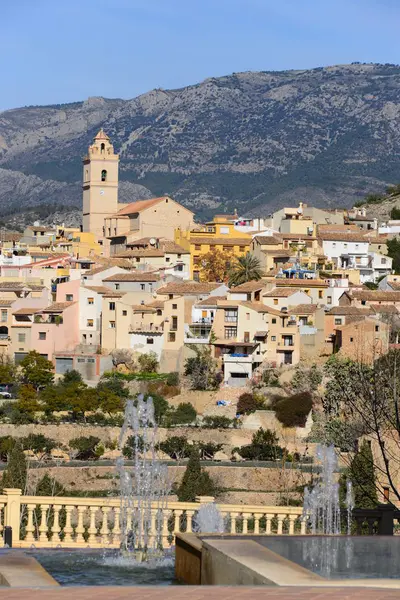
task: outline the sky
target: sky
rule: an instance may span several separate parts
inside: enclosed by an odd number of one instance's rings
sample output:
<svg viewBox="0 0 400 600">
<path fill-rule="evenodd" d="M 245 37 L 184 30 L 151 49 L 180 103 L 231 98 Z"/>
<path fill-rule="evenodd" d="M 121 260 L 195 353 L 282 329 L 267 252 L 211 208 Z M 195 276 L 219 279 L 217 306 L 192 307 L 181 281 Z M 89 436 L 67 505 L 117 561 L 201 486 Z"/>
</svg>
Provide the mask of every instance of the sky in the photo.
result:
<svg viewBox="0 0 400 600">
<path fill-rule="evenodd" d="M 400 0 L 0 0 L 0 110 L 29 105 L 62 103 L 83 100 L 90 96 L 102 96 L 110 98 L 131 98 L 155 88 L 177 88 L 196 83 L 210 77 L 250 70 L 270 70 L 301 69 L 354 62 L 400 63 L 400 45 L 397 40 L 400 18 Z"/>
</svg>

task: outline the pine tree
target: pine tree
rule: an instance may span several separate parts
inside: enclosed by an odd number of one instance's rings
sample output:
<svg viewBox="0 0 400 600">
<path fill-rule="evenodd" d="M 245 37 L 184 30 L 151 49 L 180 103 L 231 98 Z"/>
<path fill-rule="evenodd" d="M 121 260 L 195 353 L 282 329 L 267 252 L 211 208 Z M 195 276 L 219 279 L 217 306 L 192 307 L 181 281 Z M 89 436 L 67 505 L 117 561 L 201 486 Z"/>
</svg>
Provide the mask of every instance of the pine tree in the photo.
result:
<svg viewBox="0 0 400 600">
<path fill-rule="evenodd" d="M 358 508 L 375 508 L 378 502 L 373 461 L 373 457 L 371 448 L 367 441 L 364 441 L 359 451 L 352 460 L 349 468 L 348 477 L 352 482 L 355 505 Z"/>
<path fill-rule="evenodd" d="M 1 489 L 8 488 L 17 488 L 22 490 L 22 494 L 26 491 L 27 475 L 27 461 L 21 444 L 19 440 L 17 440 L 9 456 L 7 467 L 3 474 L 1 485 Z"/>
<path fill-rule="evenodd" d="M 196 446 L 192 451 L 189 460 L 181 483 L 178 489 L 178 497 L 180 502 L 194 502 L 197 496 L 215 496 L 217 492 L 217 489 L 212 479 L 208 473 L 201 468 L 199 451 Z"/>
</svg>

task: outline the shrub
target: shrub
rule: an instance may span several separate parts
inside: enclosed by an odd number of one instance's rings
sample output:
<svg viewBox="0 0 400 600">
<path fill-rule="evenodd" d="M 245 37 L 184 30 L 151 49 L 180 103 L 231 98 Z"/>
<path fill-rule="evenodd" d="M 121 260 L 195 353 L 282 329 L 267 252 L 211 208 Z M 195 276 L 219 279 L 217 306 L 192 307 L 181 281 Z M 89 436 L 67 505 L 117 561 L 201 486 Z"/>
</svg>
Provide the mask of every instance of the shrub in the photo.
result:
<svg viewBox="0 0 400 600">
<path fill-rule="evenodd" d="M 308 416 L 312 408 L 312 396 L 310 392 L 304 391 L 293 395 L 289 397 L 278 400 L 275 404 L 275 414 L 278 420 L 286 427 L 304 427 Z"/>
<path fill-rule="evenodd" d="M 173 459 L 178 460 L 190 457 L 193 447 L 194 446 L 189 445 L 186 437 L 180 436 L 171 436 L 171 437 L 157 445 L 157 449 L 158 449 L 167 454 Z"/>
<path fill-rule="evenodd" d="M 45 456 L 50 454 L 53 449 L 57 447 L 57 443 L 52 439 L 47 437 L 42 434 L 35 434 L 31 433 L 22 439 L 22 445 L 24 450 L 32 450 L 36 454 L 41 455 L 41 459 Z"/>
<path fill-rule="evenodd" d="M 180 403 L 175 409 L 171 408 L 168 413 L 166 420 L 166 425 L 171 426 L 181 424 L 189 424 L 196 420 L 197 413 L 192 404 L 188 403 Z"/>
<path fill-rule="evenodd" d="M 66 491 L 63 485 L 54 478 L 51 477 L 46 473 L 41 479 L 38 483 L 35 491 L 35 495 L 40 496 L 66 496 Z"/>
<path fill-rule="evenodd" d="M 146 402 L 150 395 L 153 401 L 155 419 L 157 423 L 160 423 L 164 416 L 170 408 L 168 402 L 161 395 L 157 394 L 146 394 L 145 396 Z"/>
<path fill-rule="evenodd" d="M 231 419 L 228 417 L 215 415 L 217 416 L 206 416 L 203 418 L 202 425 L 203 427 L 213 429 L 227 429 L 231 427 L 237 428 L 238 424 L 238 419 Z"/>
<path fill-rule="evenodd" d="M 167 374 L 166 383 L 170 386 L 179 386 L 180 381 L 179 378 L 179 373 L 177 372 L 172 372 Z"/>
<path fill-rule="evenodd" d="M 185 361 L 184 372 L 190 381 L 191 389 L 204 391 L 217 389 L 221 381 L 220 374 L 216 373 L 217 364 L 211 355 L 211 349 L 204 347 L 199 349 L 194 346 L 194 350 L 196 353 L 196 357 L 190 357 Z"/>
<path fill-rule="evenodd" d="M 212 460 L 215 454 L 223 449 L 223 444 L 218 444 L 211 442 L 200 442 L 198 445 L 201 460 Z"/>
<path fill-rule="evenodd" d="M 80 460 L 91 460 L 99 457 L 96 453 L 96 448 L 100 441 L 99 437 L 91 436 L 88 437 L 83 436 L 76 438 L 72 439 L 69 443 L 70 448 L 77 450 L 76 458 Z"/>
<path fill-rule="evenodd" d="M 127 458 L 131 460 L 136 456 L 136 452 L 143 452 L 144 448 L 144 444 L 143 437 L 139 435 L 136 437 L 131 435 L 127 439 L 122 451 L 122 454 Z"/>
<path fill-rule="evenodd" d="M 265 385 L 271 387 L 280 387 L 279 376 L 276 370 L 274 369 L 266 369 L 262 374 L 262 380 Z"/>
<path fill-rule="evenodd" d="M 7 462 L 10 454 L 15 444 L 15 439 L 11 436 L 3 436 L 1 437 L 0 438 L 0 460 L 3 462 Z"/>
<path fill-rule="evenodd" d="M 235 448 L 235 450 L 239 455 L 248 460 L 261 460 L 265 461 L 276 460 L 282 458 L 285 450 L 278 445 L 278 439 L 275 433 L 269 429 L 265 430 L 261 428 L 253 435 L 251 444 L 239 448 Z"/>
<path fill-rule="evenodd" d="M 4 471 L 1 484 L 1 488 L 16 488 L 21 489 L 23 493 L 25 492 L 27 479 L 27 461 L 21 444 L 19 440 L 16 440 L 14 446 L 10 452 L 6 470 Z"/>
<path fill-rule="evenodd" d="M 159 367 L 157 356 L 155 352 L 151 352 L 144 354 L 139 354 L 138 361 L 141 373 L 155 373 Z"/>
<path fill-rule="evenodd" d="M 263 398 L 255 394 L 249 393 L 247 392 L 240 395 L 238 400 L 237 409 L 237 414 L 249 414 L 258 410 L 265 408 L 265 402 Z"/>
<path fill-rule="evenodd" d="M 215 484 L 209 474 L 205 470 L 201 468 L 199 450 L 195 447 L 193 447 L 182 481 L 177 491 L 179 501 L 184 502 L 194 502 L 197 496 L 217 496 L 217 489 Z"/>
<path fill-rule="evenodd" d="M 100 392 L 112 393 L 120 398 L 124 399 L 129 397 L 129 390 L 127 389 L 123 380 L 115 376 L 108 378 L 102 378 L 98 384 L 96 390 Z"/>
<path fill-rule="evenodd" d="M 157 393 L 165 398 L 170 398 L 175 396 L 180 393 L 180 388 L 176 386 L 169 384 L 163 381 L 156 381 L 148 384 L 148 393 L 151 394 Z"/>
</svg>

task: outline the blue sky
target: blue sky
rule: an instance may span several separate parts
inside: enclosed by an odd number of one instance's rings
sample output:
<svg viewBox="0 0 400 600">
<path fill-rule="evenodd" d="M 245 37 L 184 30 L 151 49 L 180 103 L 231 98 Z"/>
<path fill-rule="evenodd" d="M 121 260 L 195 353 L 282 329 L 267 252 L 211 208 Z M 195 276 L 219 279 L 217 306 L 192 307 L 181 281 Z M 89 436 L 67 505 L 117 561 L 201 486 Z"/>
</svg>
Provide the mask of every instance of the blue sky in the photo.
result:
<svg viewBox="0 0 400 600">
<path fill-rule="evenodd" d="M 217 76 L 245 70 L 278 70 L 294 68 L 305 68 L 356 61 L 400 63 L 400 47 L 398 41 L 398 29 L 400 21 L 400 0 L 0 0 L 0 110 L 25 105 L 69 102 L 95 96 L 130 98 L 157 87 L 174 88 L 192 84 L 211 76 Z"/>
</svg>

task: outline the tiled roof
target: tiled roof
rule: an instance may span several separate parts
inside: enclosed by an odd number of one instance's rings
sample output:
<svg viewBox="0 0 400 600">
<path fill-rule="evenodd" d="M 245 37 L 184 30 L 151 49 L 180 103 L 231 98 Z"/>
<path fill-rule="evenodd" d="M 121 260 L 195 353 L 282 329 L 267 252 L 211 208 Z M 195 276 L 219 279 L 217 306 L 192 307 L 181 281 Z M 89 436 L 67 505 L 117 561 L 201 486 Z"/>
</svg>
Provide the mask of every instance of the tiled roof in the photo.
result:
<svg viewBox="0 0 400 600">
<path fill-rule="evenodd" d="M 87 289 L 99 294 L 102 295 L 115 291 L 110 288 L 105 286 L 84 286 L 84 289 Z"/>
<path fill-rule="evenodd" d="M 154 313 L 156 312 L 156 308 L 148 305 L 143 305 L 139 304 L 141 305 L 132 305 L 132 308 L 133 312 L 143 312 Z"/>
<path fill-rule="evenodd" d="M 159 281 L 160 278 L 159 275 L 151 272 L 141 272 L 134 271 L 128 272 L 120 273 L 113 275 L 104 279 L 105 282 L 154 282 Z"/>
<path fill-rule="evenodd" d="M 307 314 L 313 314 L 318 307 L 318 305 L 314 304 L 300 304 L 295 306 L 289 307 L 288 312 L 290 314 L 300 315 Z"/>
<path fill-rule="evenodd" d="M 356 225 L 334 224 L 321 224 L 317 225 L 317 229 L 318 233 L 335 233 L 360 232 L 360 228 Z"/>
<path fill-rule="evenodd" d="M 196 303 L 196 306 L 217 306 L 218 302 L 221 301 L 226 300 L 226 296 L 209 296 L 209 297 L 202 300 Z"/>
<path fill-rule="evenodd" d="M 9 231 L 2 231 L 1 234 L 0 239 L 1 237 L 1 242 L 14 242 L 18 241 L 22 238 L 23 234 L 19 232 Z"/>
<path fill-rule="evenodd" d="M 109 141 L 110 139 L 108 135 L 104 132 L 103 128 L 101 128 L 98 133 L 95 137 L 94 139 L 97 140 L 105 140 Z"/>
<path fill-rule="evenodd" d="M 400 291 L 400 281 L 389 281 L 387 282 L 390 287 L 393 291 Z"/>
<path fill-rule="evenodd" d="M 99 266 L 86 271 L 85 270 L 84 276 L 90 276 L 98 274 L 103 272 L 107 270 L 112 267 L 106 266 Z"/>
<path fill-rule="evenodd" d="M 53 227 L 35 226 L 31 225 L 33 226 L 28 226 L 27 229 L 29 229 L 33 231 L 44 232 L 55 232 L 55 228 Z"/>
<path fill-rule="evenodd" d="M 294 241 L 298 240 L 302 241 L 309 240 L 316 240 L 317 238 L 311 235 L 303 234 L 285 233 L 281 233 L 282 239 L 287 240 L 294 240 Z"/>
<path fill-rule="evenodd" d="M 345 232 L 337 233 L 332 233 L 318 232 L 318 238 L 323 241 L 332 241 L 355 242 L 360 242 L 367 243 L 368 240 L 365 237 L 362 232 L 356 233 L 358 232 L 343 233 Z"/>
<path fill-rule="evenodd" d="M 3 290 L 16 290 L 29 289 L 29 287 L 26 283 L 15 281 L 2 281 L 4 282 L 0 282 L 0 291 Z"/>
<path fill-rule="evenodd" d="M 224 284 L 215 282 L 216 283 L 200 283 L 192 281 L 183 281 L 181 282 L 171 282 L 162 287 L 157 290 L 157 294 L 162 295 L 174 294 L 178 294 L 185 295 L 183 294 L 193 295 L 209 293 Z"/>
<path fill-rule="evenodd" d="M 27 284 L 31 291 L 41 291 L 46 288 L 46 286 L 41 284 L 31 284 L 29 283 Z"/>
<path fill-rule="evenodd" d="M 168 197 L 166 196 L 163 197 L 153 198 L 152 199 L 142 200 L 127 204 L 124 208 L 120 209 L 116 214 L 120 216 L 128 215 L 141 212 L 151 207 L 156 205 L 165 200 Z"/>
<path fill-rule="evenodd" d="M 189 240 L 191 244 L 216 245 L 231 246 L 249 246 L 251 242 L 251 238 L 228 238 L 198 237 L 193 237 Z"/>
<path fill-rule="evenodd" d="M 169 253 L 184 254 L 190 254 L 190 251 L 187 250 L 178 244 L 170 240 L 165 240 L 160 242 L 160 246 L 164 248 L 165 252 Z"/>
<path fill-rule="evenodd" d="M 387 301 L 391 301 L 400 302 L 400 291 L 386 291 L 376 290 L 372 291 L 364 290 L 353 290 L 349 296 L 357 300 L 363 300 L 372 302 Z"/>
<path fill-rule="evenodd" d="M 388 305 L 370 304 L 370 306 L 376 313 L 389 314 L 399 314 L 399 312 L 397 308 L 393 305 Z"/>
<path fill-rule="evenodd" d="M 150 247 L 150 248 L 137 249 L 133 250 L 129 250 L 122 252 L 117 255 L 118 258 L 139 258 L 144 257 L 142 258 L 149 257 L 164 257 L 165 253 L 163 250 L 155 248 Z"/>
<path fill-rule="evenodd" d="M 253 237 L 254 240 L 258 242 L 262 245 L 281 245 L 282 243 L 282 238 L 279 237 L 274 235 L 268 236 L 258 235 Z"/>
<path fill-rule="evenodd" d="M 55 302 L 46 308 L 39 311 L 43 313 L 63 312 L 63 311 L 71 306 L 77 302 L 70 301 L 72 302 Z"/>
<path fill-rule="evenodd" d="M 126 246 L 129 247 L 142 246 L 146 247 L 146 246 L 150 245 L 150 240 L 154 238 L 151 237 L 145 237 L 137 239 L 136 239 L 126 243 Z"/>
<path fill-rule="evenodd" d="M 260 313 L 269 313 L 275 315 L 282 315 L 281 311 L 275 309 L 267 306 L 265 305 L 261 302 L 257 302 L 253 301 L 255 302 L 241 302 L 242 306 L 246 307 Z"/>
<path fill-rule="evenodd" d="M 153 301 L 148 303 L 147 305 L 156 309 L 160 309 L 164 308 L 164 301 L 162 300 L 155 300 Z"/>
<path fill-rule="evenodd" d="M 13 312 L 14 315 L 31 315 L 35 313 L 36 312 L 40 311 L 40 308 L 36 307 L 26 307 L 24 308 L 20 308 Z"/>
<path fill-rule="evenodd" d="M 352 316 L 358 315 L 365 316 L 370 315 L 375 313 L 370 307 L 363 307 L 363 308 L 352 306 L 337 306 L 332 308 L 326 313 L 327 315 Z"/>
<path fill-rule="evenodd" d="M 265 285 L 265 284 L 266 283 L 261 280 L 255 281 L 257 280 L 251 280 L 251 281 L 241 284 L 235 287 L 230 288 L 229 292 L 233 293 L 242 292 L 250 292 L 262 289 Z"/>
<path fill-rule="evenodd" d="M 263 250 L 263 253 L 268 255 L 274 258 L 275 257 L 288 257 L 295 256 L 295 252 L 291 249 L 289 248 L 287 249 L 267 250 Z"/>
<path fill-rule="evenodd" d="M 0 298 L 0 307 L 7 307 L 12 305 L 15 300 L 16 299 Z"/>
<path fill-rule="evenodd" d="M 276 278 L 276 286 L 301 287 L 307 288 L 314 287 L 329 287 L 329 284 L 325 280 L 319 279 L 302 279 L 280 278 Z"/>
<path fill-rule="evenodd" d="M 298 292 L 298 290 L 296 289 L 284 288 L 275 288 L 270 291 L 264 294 L 263 293 L 263 297 L 288 297 Z"/>
<path fill-rule="evenodd" d="M 356 216 L 349 216 L 349 220 L 352 221 L 373 222 L 375 218 L 371 217 L 359 215 L 358 215 Z"/>
</svg>

